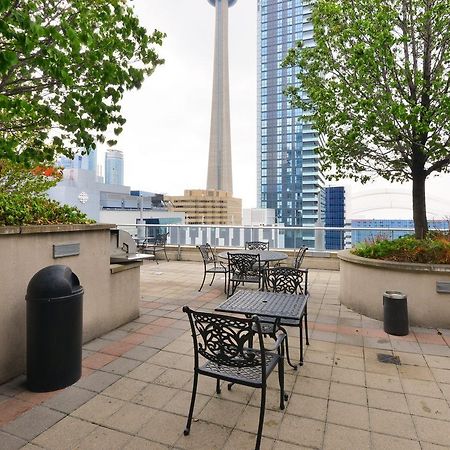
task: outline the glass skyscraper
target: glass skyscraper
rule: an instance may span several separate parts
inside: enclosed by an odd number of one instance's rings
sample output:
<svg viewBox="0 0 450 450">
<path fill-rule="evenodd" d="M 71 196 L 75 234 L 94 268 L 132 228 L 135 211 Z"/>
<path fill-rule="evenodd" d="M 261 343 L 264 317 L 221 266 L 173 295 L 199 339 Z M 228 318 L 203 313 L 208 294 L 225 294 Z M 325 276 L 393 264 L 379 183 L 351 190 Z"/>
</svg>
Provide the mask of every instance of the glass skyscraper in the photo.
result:
<svg viewBox="0 0 450 450">
<path fill-rule="evenodd" d="M 339 227 L 343 228 L 345 224 L 345 212 L 346 208 L 345 197 L 345 187 L 341 186 L 325 187 L 325 227 Z M 328 250 L 340 250 L 344 248 L 344 234 L 342 231 L 334 230 L 325 231 L 325 248 Z"/>
<path fill-rule="evenodd" d="M 124 185 L 124 159 L 123 152 L 119 150 L 114 150 L 110 149 L 105 154 L 105 184 Z"/>
<path fill-rule="evenodd" d="M 311 19 L 311 7 L 303 0 L 258 0 L 258 114 L 257 191 L 259 208 L 275 208 L 277 223 L 289 226 L 312 226 L 323 220 L 324 198 L 324 180 L 320 170 L 319 160 L 316 151 L 318 144 L 318 135 L 309 123 L 299 121 L 303 111 L 291 107 L 283 91 L 288 85 L 299 84 L 295 76 L 299 68 L 281 68 L 281 64 L 289 48 L 293 47 L 296 41 L 301 40 L 308 46 L 314 45 Z M 286 247 L 294 247 L 305 245 L 314 249 L 314 231 L 305 231 L 301 233 L 286 233 Z"/>
</svg>

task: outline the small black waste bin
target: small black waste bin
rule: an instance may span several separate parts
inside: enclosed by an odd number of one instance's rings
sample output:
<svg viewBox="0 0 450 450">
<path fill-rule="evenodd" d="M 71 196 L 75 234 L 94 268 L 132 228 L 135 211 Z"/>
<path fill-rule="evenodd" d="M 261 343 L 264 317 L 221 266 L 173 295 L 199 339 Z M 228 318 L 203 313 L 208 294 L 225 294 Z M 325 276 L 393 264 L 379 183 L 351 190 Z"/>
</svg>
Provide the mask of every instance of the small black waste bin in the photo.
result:
<svg viewBox="0 0 450 450">
<path fill-rule="evenodd" d="M 407 306 L 407 296 L 401 292 L 395 291 L 386 291 L 383 295 L 384 325 L 384 331 L 389 334 L 401 336 L 407 335 L 409 332 L 408 313 Z"/>
<path fill-rule="evenodd" d="M 47 392 L 63 388 L 76 382 L 81 377 L 82 319 L 82 313 L 83 289 L 78 278 L 69 267 L 62 265 L 53 265 L 44 268 L 35 274 L 29 282 L 26 295 L 27 311 L 27 385 L 30 390 L 36 392 Z"/>
</svg>

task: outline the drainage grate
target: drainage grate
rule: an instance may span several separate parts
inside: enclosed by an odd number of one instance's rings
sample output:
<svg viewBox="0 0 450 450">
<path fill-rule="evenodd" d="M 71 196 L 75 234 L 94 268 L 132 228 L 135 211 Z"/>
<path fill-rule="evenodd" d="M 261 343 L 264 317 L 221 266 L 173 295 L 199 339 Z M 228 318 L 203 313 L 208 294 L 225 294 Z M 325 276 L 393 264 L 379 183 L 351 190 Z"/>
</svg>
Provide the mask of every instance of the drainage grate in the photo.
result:
<svg viewBox="0 0 450 450">
<path fill-rule="evenodd" d="M 378 353 L 377 356 L 379 362 L 384 363 L 390 364 L 401 365 L 401 362 L 399 357 L 394 355 Z"/>
</svg>

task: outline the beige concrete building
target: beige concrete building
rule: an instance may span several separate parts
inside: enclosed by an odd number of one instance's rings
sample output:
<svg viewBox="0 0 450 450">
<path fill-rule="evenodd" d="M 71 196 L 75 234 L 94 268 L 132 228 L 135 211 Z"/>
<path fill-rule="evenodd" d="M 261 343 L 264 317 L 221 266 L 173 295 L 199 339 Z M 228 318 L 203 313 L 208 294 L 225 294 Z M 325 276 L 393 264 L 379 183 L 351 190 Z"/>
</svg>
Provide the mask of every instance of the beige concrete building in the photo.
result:
<svg viewBox="0 0 450 450">
<path fill-rule="evenodd" d="M 228 192 L 215 190 L 185 190 L 183 196 L 164 196 L 164 199 L 170 211 L 181 211 L 185 213 L 185 224 L 206 224 L 241 225 L 242 221 L 242 200 L 237 198 L 232 197 L 232 194 Z"/>
</svg>

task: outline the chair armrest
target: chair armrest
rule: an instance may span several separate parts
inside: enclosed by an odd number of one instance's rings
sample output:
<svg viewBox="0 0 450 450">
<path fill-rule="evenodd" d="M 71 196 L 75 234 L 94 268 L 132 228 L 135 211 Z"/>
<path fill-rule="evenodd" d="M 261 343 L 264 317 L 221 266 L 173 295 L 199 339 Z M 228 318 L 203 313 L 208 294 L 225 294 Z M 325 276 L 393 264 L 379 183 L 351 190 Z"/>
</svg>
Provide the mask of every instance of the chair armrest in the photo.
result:
<svg viewBox="0 0 450 450">
<path fill-rule="evenodd" d="M 277 351 L 280 348 L 284 341 L 286 337 L 286 333 L 282 332 L 279 335 L 278 333 L 277 339 L 274 344 L 274 347 L 266 348 L 265 346 L 265 350 L 273 352 L 273 351 Z"/>
</svg>

